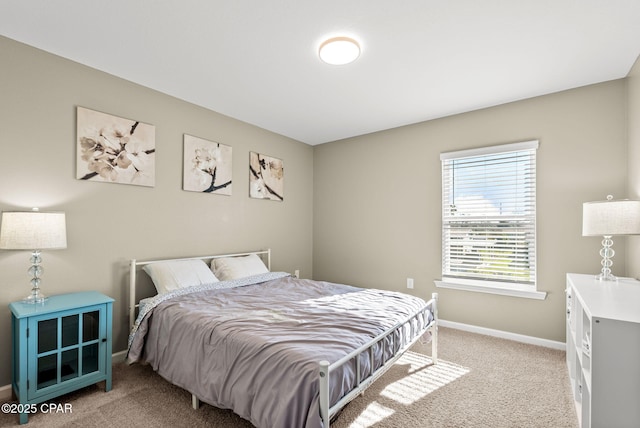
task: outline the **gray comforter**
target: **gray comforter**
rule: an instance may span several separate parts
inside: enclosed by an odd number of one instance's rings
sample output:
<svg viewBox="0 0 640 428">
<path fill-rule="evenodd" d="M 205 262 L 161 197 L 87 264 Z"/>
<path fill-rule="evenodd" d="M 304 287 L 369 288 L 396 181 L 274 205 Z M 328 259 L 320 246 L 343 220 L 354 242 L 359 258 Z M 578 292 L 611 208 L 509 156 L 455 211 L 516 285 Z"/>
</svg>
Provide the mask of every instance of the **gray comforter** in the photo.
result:
<svg viewBox="0 0 640 428">
<path fill-rule="evenodd" d="M 130 338 L 128 362 L 148 362 L 164 378 L 194 394 L 203 401 L 220 408 L 228 408 L 260 428 L 321 428 L 318 399 L 318 361 L 334 362 L 425 306 L 425 300 L 404 294 L 294 278 L 275 274 L 243 282 L 239 284 L 222 282 L 154 299 L 139 316 Z M 331 374 L 331 403 L 337 402 L 354 384 L 355 372 L 353 364 Z M 390 351 L 391 341 L 375 350 L 377 362 L 383 353 Z M 362 358 L 362 371 L 370 371 L 368 358 Z"/>
</svg>

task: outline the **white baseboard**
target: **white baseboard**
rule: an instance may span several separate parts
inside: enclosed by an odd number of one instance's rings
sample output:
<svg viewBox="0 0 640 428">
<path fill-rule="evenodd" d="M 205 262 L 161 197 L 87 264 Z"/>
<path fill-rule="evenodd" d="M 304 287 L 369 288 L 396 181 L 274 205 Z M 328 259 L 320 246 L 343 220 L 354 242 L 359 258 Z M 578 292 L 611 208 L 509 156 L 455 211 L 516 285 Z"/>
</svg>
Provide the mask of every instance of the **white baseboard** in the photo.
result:
<svg viewBox="0 0 640 428">
<path fill-rule="evenodd" d="M 560 342 L 529 336 L 503 331 L 486 328 L 472 325 L 455 322 L 439 319 L 439 326 L 461 330 L 511 340 L 529 344 L 546 347 L 559 350 L 566 351 L 566 343 Z"/>
<path fill-rule="evenodd" d="M 481 327 L 455 322 L 439 319 L 439 326 L 492 336 L 545 347 L 566 351 L 566 344 L 564 343 L 513 333 Z M 11 385 L 0 386 L 0 401 L 5 402 L 11 400 Z M 116 363 L 124 361 L 126 357 L 127 351 L 123 350 L 112 355 L 112 362 Z"/>
<path fill-rule="evenodd" d="M 117 363 L 125 361 L 125 359 L 127 354 L 127 350 L 122 350 L 124 351 L 117 352 L 113 354 L 112 355 L 112 363 Z"/>
<path fill-rule="evenodd" d="M 0 386 L 0 402 L 4 403 L 11 400 L 12 388 L 11 384 L 8 385 Z M 125 350 L 112 354 L 112 363 L 117 363 L 125 361 L 127 352 L 128 351 Z"/>
</svg>

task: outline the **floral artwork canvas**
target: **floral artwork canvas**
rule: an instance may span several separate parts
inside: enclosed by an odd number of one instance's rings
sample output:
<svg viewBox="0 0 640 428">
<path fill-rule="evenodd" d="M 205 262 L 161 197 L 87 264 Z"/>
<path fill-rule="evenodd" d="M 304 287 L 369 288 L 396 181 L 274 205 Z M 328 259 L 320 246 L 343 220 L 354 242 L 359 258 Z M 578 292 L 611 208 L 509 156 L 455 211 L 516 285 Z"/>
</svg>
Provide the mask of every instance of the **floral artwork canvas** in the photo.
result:
<svg viewBox="0 0 640 428">
<path fill-rule="evenodd" d="M 228 195 L 232 195 L 232 147 L 230 146 L 185 134 L 184 137 L 184 161 L 183 190 L 190 191 Z"/>
<path fill-rule="evenodd" d="M 283 160 L 254 152 L 250 152 L 250 198 L 266 199 L 280 201 L 284 201 L 284 171 Z"/>
<path fill-rule="evenodd" d="M 126 119 L 95 111 L 81 107 L 77 107 L 77 153 L 76 178 L 82 180 L 109 182 L 153 187 L 155 183 L 155 127 L 135 120 Z"/>
</svg>

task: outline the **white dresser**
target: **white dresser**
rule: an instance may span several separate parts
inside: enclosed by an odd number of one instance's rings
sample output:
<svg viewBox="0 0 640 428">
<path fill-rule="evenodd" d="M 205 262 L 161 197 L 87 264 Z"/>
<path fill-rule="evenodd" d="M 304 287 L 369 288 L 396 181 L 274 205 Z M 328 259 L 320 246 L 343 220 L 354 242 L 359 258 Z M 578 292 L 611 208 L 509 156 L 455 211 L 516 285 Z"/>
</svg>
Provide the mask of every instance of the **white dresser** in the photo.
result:
<svg viewBox="0 0 640 428">
<path fill-rule="evenodd" d="M 580 426 L 597 428 L 640 427 L 640 282 L 632 279 L 620 279 L 616 282 L 597 281 L 595 275 L 567 274 L 566 298 L 567 302 L 566 357 L 572 390 Z"/>
</svg>

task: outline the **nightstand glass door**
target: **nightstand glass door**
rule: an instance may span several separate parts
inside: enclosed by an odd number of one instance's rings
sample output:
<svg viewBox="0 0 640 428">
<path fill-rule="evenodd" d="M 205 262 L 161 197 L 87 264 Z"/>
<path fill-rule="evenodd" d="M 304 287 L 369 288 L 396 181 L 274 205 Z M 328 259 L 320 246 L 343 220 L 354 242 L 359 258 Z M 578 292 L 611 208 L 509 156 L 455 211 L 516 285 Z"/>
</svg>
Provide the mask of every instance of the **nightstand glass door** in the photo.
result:
<svg viewBox="0 0 640 428">
<path fill-rule="evenodd" d="M 61 318 L 61 324 L 62 332 L 61 336 L 62 348 L 67 350 L 64 350 L 61 355 L 61 381 L 65 381 L 74 378 L 78 376 L 78 350 L 75 346 L 78 344 L 79 332 L 79 314 L 73 314 Z"/>
<path fill-rule="evenodd" d="M 56 351 L 58 347 L 58 318 L 37 321 L 37 351 L 39 356 L 37 360 L 37 390 L 57 383 L 57 370 L 58 364 Z"/>
<path fill-rule="evenodd" d="M 83 312 L 83 321 L 82 358 L 82 374 L 85 375 L 99 370 L 99 334 L 100 336 L 99 328 L 101 324 L 99 318 L 99 311 Z"/>
<path fill-rule="evenodd" d="M 104 306 L 86 308 L 83 312 L 70 311 L 66 314 L 59 314 L 54 318 L 48 318 L 44 315 L 30 319 L 29 330 L 35 333 L 35 340 L 28 345 L 33 346 L 36 355 L 35 376 L 30 378 L 36 379 L 35 385 L 29 385 L 29 396 L 34 397 L 48 392 L 47 388 L 88 375 L 99 372 L 104 366 L 104 345 L 106 333 Z"/>
</svg>

